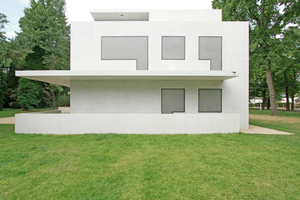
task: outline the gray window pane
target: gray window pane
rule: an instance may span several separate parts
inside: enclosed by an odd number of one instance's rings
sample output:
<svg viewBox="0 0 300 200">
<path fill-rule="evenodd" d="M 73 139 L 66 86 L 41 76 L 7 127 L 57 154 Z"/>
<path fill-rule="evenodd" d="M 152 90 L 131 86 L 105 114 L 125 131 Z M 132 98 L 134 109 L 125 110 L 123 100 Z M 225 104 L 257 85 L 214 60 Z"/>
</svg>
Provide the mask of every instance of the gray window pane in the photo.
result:
<svg viewBox="0 0 300 200">
<path fill-rule="evenodd" d="M 222 90 L 220 89 L 199 89 L 199 94 L 198 101 L 199 99 L 198 106 L 199 112 L 222 112 Z"/>
<path fill-rule="evenodd" d="M 137 70 L 147 70 L 148 68 L 148 37 L 144 36 L 103 36 L 101 42 L 102 42 L 101 53 L 101 59 L 104 60 L 137 60 Z"/>
<path fill-rule="evenodd" d="M 185 37 L 183 36 L 163 36 L 162 39 L 162 59 L 165 60 L 184 60 L 185 58 Z"/>
<path fill-rule="evenodd" d="M 199 60 L 210 60 L 211 62 L 211 70 L 222 70 L 222 37 L 214 37 L 204 36 L 200 36 L 199 39 Z"/>
<path fill-rule="evenodd" d="M 162 113 L 167 113 L 171 114 L 174 112 L 185 112 L 185 90 L 183 89 L 162 89 L 161 92 L 162 97 L 161 95 L 162 100 L 161 109 Z"/>
</svg>

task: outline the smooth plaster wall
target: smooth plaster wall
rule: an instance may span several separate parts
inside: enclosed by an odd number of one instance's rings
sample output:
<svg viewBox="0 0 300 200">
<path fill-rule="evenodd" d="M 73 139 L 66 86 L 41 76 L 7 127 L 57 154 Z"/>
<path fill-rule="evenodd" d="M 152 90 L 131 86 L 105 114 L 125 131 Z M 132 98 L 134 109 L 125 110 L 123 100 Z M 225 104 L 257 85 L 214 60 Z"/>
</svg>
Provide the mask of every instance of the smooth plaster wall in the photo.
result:
<svg viewBox="0 0 300 200">
<path fill-rule="evenodd" d="M 161 89 L 180 88 L 185 90 L 185 113 L 190 114 L 194 114 L 198 113 L 198 89 L 203 88 L 213 88 L 222 89 L 222 81 L 160 81 L 162 80 L 144 81 L 139 80 L 131 81 L 109 81 L 71 81 L 71 114 L 80 113 L 119 114 L 143 114 L 161 114 Z M 228 101 L 224 100 L 224 106 L 225 108 Z"/>
<path fill-rule="evenodd" d="M 134 134 L 188 134 L 211 133 L 232 133 L 239 132 L 239 114 L 230 114 L 208 113 L 199 115 L 197 114 L 28 114 L 15 114 L 15 133 L 26 133 L 57 134 L 73 134 L 96 133 L 111 133 Z M 213 126 L 210 122 L 214 122 Z"/>
<path fill-rule="evenodd" d="M 112 61 L 101 60 L 101 36 L 148 36 L 148 56 L 149 60 L 148 67 L 149 70 L 210 70 L 210 62 L 198 59 L 199 53 L 199 36 L 222 36 L 222 70 L 229 71 L 236 67 L 231 65 L 231 62 L 226 62 L 226 58 L 224 58 L 224 54 L 238 55 L 240 51 L 246 51 L 248 54 L 248 47 L 241 46 L 244 41 L 248 41 L 248 23 L 244 22 L 119 22 L 73 22 L 71 29 L 72 33 L 71 42 L 71 70 L 102 70 Z M 161 50 L 162 36 L 185 36 L 185 60 L 161 60 Z M 238 45 L 237 50 L 231 47 Z M 239 65 L 245 65 L 244 62 Z M 248 58 L 243 57 L 244 60 Z"/>
</svg>

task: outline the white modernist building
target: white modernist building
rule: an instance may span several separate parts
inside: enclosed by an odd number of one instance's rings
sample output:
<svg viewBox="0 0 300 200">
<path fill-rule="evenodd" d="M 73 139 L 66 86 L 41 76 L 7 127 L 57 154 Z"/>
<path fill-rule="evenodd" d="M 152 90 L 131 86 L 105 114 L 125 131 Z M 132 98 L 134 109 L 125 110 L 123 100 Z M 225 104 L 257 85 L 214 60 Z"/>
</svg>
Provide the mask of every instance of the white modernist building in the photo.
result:
<svg viewBox="0 0 300 200">
<path fill-rule="evenodd" d="M 51 113 L 17 114 L 15 120 L 15 133 L 75 134 L 82 133 L 117 133 L 170 134 L 185 133 L 189 134 L 206 133 L 232 133 L 248 128 L 248 22 L 222 22 L 222 10 L 91 10 L 94 21 L 82 22 L 72 22 L 71 29 L 71 65 L 70 70 L 38 71 L 16 71 L 17 76 L 71 87 L 71 105 L 69 114 Z"/>
</svg>

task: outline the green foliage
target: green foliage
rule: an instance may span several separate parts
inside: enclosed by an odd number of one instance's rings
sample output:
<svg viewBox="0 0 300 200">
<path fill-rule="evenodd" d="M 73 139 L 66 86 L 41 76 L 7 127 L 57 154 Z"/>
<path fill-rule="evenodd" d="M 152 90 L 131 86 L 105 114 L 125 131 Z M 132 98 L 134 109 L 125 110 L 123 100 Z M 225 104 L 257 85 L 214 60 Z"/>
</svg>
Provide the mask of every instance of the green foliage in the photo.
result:
<svg viewBox="0 0 300 200">
<path fill-rule="evenodd" d="M 22 31 L 18 36 L 19 41 L 25 44 L 26 49 L 30 51 L 35 51 L 34 48 L 38 47 L 43 50 L 42 61 L 45 66 L 44 70 L 45 69 L 69 69 L 70 37 L 70 28 L 67 24 L 65 13 L 65 0 L 31 0 L 30 7 L 25 9 L 25 16 L 19 20 L 21 31 Z"/>
<path fill-rule="evenodd" d="M 0 70 L 0 111 L 4 110 L 3 109 L 4 102 L 6 89 L 7 89 L 7 85 L 5 80 L 4 79 L 3 75 L 2 68 L 0 68 L 1 72 Z"/>
<path fill-rule="evenodd" d="M 281 58 L 278 63 L 280 67 L 278 67 L 275 75 L 277 79 L 277 89 L 281 92 L 285 94 L 287 98 L 291 97 L 293 99 L 300 89 L 299 74 L 300 76 L 300 61 L 299 57 L 300 53 L 300 31 L 298 27 L 289 27 L 283 31 L 281 41 L 281 46 L 277 47 L 281 49 Z M 289 107 L 288 102 L 286 107 Z"/>
<path fill-rule="evenodd" d="M 8 49 L 8 45 L 6 40 L 5 33 L 2 29 L 4 29 L 6 23 L 8 23 L 8 22 L 5 15 L 1 13 L 0 14 L 0 110 L 3 110 L 4 101 L 6 97 L 5 96 L 7 89 L 7 82 L 6 84 L 4 73 L 8 68 L 11 61 L 11 60 L 6 58 L 6 53 Z"/>
<path fill-rule="evenodd" d="M 70 28 L 67 24 L 65 13 L 65 0 L 30 0 L 30 7 L 25 9 L 24 12 L 25 16 L 20 19 L 19 22 L 21 30 L 17 37 L 18 44 L 23 45 L 23 53 L 26 53 L 23 69 L 28 70 L 48 70 L 69 69 L 70 61 Z M 60 92 L 60 86 L 51 86 L 47 83 L 39 84 L 41 92 L 40 101 L 37 105 L 37 107 L 49 107 L 51 99 L 53 103 L 53 107 L 55 107 L 55 98 Z"/>
<path fill-rule="evenodd" d="M 70 107 L 70 95 L 68 94 L 60 94 L 62 95 L 58 95 L 57 99 L 56 104 L 58 107 Z"/>
<path fill-rule="evenodd" d="M 32 50 L 33 51 L 32 53 L 28 53 L 25 58 L 25 62 L 24 67 L 25 70 L 45 70 L 45 65 L 43 63 L 43 57 L 45 54 L 45 50 L 41 48 L 38 46 L 34 46 Z"/>
<path fill-rule="evenodd" d="M 0 13 L 0 41 L 3 40 L 5 40 L 6 39 L 5 34 L 6 32 L 1 29 L 4 29 L 5 25 L 6 24 L 10 22 L 6 19 L 8 17 L 2 13 Z"/>
<path fill-rule="evenodd" d="M 36 106 L 40 103 L 41 89 L 40 83 L 36 81 L 23 78 L 20 78 L 19 83 L 19 88 L 17 101 L 20 106 L 21 104 L 22 110 L 29 110 L 31 106 Z"/>
</svg>

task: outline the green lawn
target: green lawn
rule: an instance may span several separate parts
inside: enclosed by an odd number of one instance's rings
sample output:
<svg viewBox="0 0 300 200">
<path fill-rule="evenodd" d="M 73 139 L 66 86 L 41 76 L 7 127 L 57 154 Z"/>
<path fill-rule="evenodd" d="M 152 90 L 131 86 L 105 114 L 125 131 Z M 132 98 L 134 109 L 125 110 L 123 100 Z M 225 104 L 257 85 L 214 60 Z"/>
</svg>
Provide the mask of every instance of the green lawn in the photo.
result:
<svg viewBox="0 0 300 200">
<path fill-rule="evenodd" d="M 186 135 L 127 135 L 105 134 L 67 135 L 30 135 L 14 134 L 14 125 L 0 125 L 0 199 L 300 199 L 300 135 L 285 136 L 275 135 L 218 134 Z"/>
<path fill-rule="evenodd" d="M 278 109 L 277 112 L 278 110 L 278 115 L 282 117 L 300 117 L 300 110 L 292 111 L 287 111 Z M 270 115 L 271 110 L 265 110 L 261 111 L 258 109 L 250 109 L 249 113 L 251 114 L 262 115 Z"/>
<path fill-rule="evenodd" d="M 21 111 L 21 109 L 5 108 L 4 107 L 3 111 L 0 111 L 0 118 L 13 117 L 14 117 L 15 114 L 20 113 L 32 112 L 36 112 L 45 111 L 52 110 L 51 108 L 41 109 L 32 109 L 29 111 Z"/>
<path fill-rule="evenodd" d="M 300 112 L 295 112 L 291 111 L 287 112 L 288 111 L 282 111 L 278 110 L 278 112 L 279 116 L 273 117 L 274 116 L 269 116 L 270 114 L 270 110 L 258 111 L 260 110 L 251 110 L 250 109 L 249 114 L 250 121 L 249 119 L 250 124 L 278 130 L 285 131 L 297 134 L 299 137 L 300 135 Z"/>
</svg>

